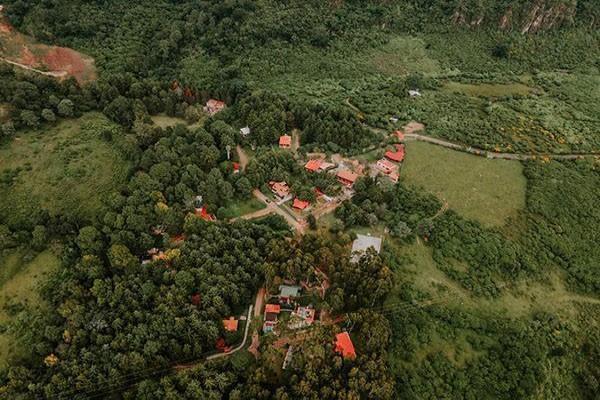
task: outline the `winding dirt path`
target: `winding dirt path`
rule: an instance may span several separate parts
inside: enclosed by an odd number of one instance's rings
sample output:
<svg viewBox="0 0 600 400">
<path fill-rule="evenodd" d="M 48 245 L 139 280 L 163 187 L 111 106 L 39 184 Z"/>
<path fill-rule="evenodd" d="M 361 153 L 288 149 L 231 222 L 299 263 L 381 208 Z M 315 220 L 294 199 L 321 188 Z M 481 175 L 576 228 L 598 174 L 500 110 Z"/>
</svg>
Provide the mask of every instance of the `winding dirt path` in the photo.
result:
<svg viewBox="0 0 600 400">
<path fill-rule="evenodd" d="M 600 151 L 596 152 L 578 153 L 541 153 L 537 154 L 531 153 L 515 153 L 495 152 L 489 151 L 466 145 L 457 143 L 442 139 L 416 133 L 404 133 L 405 140 L 414 140 L 426 142 L 447 148 L 487 158 L 492 159 L 516 160 L 520 161 L 540 159 L 571 160 L 580 159 L 586 157 L 600 156 Z M 346 98 L 345 102 L 352 110 L 358 113 L 363 114 L 361 110 L 350 102 L 350 98 Z M 377 133 L 387 134 L 386 130 L 365 124 L 363 125 Z"/>
<path fill-rule="evenodd" d="M 247 165 L 248 165 L 249 160 L 248 156 L 240 145 L 237 145 L 236 149 L 239 160 L 240 166 L 243 172 L 245 170 Z"/>
<path fill-rule="evenodd" d="M 2 57 L 0 57 L 0 61 L 6 62 L 7 63 L 32 72 L 39 74 L 56 78 L 62 78 L 68 75 L 68 71 L 43 71 L 24 64 L 19 63 Z"/>
</svg>

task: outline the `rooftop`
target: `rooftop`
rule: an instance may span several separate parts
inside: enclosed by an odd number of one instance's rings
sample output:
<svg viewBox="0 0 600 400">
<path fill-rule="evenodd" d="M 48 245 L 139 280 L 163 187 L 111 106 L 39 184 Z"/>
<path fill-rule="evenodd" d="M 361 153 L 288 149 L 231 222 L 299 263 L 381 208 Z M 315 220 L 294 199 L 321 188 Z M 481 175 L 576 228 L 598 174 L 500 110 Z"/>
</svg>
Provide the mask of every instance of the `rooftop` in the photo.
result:
<svg viewBox="0 0 600 400">
<path fill-rule="evenodd" d="M 319 170 L 323 161 L 320 159 L 311 159 L 313 160 L 309 160 L 305 165 L 305 168 L 310 171 L 313 172 L 315 172 Z"/>
<path fill-rule="evenodd" d="M 279 296 L 284 297 L 298 297 L 300 292 L 301 288 L 300 286 L 280 285 L 279 288 L 280 291 Z"/>
<path fill-rule="evenodd" d="M 228 319 L 224 320 L 223 321 L 224 329 L 227 331 L 232 332 L 236 332 L 238 329 L 238 320 L 236 320 L 233 316 Z"/>
<path fill-rule="evenodd" d="M 335 350 L 342 355 L 343 358 L 352 359 L 356 358 L 356 355 L 354 347 L 348 332 L 343 332 L 336 335 Z"/>
<path fill-rule="evenodd" d="M 293 203 L 292 207 L 296 209 L 303 210 L 307 208 L 310 204 L 308 201 L 300 200 L 297 198 L 295 198 L 293 202 Z"/>
<path fill-rule="evenodd" d="M 287 135 L 284 135 L 279 138 L 279 145 L 282 146 L 291 146 L 291 142 L 292 140 L 291 136 Z"/>
<path fill-rule="evenodd" d="M 280 313 L 281 309 L 279 304 L 266 304 L 265 309 L 265 313 L 269 313 L 278 314 Z"/>
<path fill-rule="evenodd" d="M 349 182 L 354 183 L 358 177 L 358 175 L 350 170 L 344 170 L 346 169 L 338 171 L 337 176 L 339 178 L 345 181 Z"/>
</svg>

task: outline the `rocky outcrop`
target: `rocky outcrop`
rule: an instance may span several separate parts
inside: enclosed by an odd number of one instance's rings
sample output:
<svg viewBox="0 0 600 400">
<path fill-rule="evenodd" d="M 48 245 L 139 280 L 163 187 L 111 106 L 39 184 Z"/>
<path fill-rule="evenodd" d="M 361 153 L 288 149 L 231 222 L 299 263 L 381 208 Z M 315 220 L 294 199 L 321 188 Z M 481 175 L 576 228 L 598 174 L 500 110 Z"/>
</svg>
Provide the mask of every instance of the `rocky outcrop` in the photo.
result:
<svg viewBox="0 0 600 400">
<path fill-rule="evenodd" d="M 576 22 L 581 22 L 593 28 L 597 26 L 598 22 L 595 15 L 595 7 L 590 5 L 588 0 L 542 0 L 520 1 L 516 0 L 508 6 L 483 5 L 481 1 L 475 0 L 460 0 L 451 18 L 454 24 L 473 27 L 486 26 L 496 26 L 500 29 L 518 31 L 524 34 L 528 34 L 557 28 L 572 25 Z"/>
</svg>

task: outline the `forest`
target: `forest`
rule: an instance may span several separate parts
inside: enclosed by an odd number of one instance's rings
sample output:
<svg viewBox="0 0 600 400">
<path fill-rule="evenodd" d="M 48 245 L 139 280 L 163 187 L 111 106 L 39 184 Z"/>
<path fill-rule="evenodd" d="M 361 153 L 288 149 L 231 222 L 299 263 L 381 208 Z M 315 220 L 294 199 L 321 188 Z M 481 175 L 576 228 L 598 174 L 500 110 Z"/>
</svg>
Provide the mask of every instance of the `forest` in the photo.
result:
<svg viewBox="0 0 600 400">
<path fill-rule="evenodd" d="M 89 82 L 56 78 L 0 61 L 0 397 L 14 399 L 343 399 L 536 398 L 597 399 L 600 392 L 600 135 L 600 50 L 600 11 L 595 0 L 313 1 L 234 0 L 168 1 L 6 0 L 0 16 L 0 28 L 17 30 L 42 43 L 69 47 L 93 57 L 99 77 Z M 368 172 L 355 183 L 351 195 L 319 222 L 313 214 L 302 236 L 277 214 L 246 221 L 230 211 L 252 202 L 254 188 L 269 194 L 269 181 L 286 181 L 295 197 L 316 203 L 316 189 L 332 197 L 344 191 L 333 174 L 307 172 L 302 162 L 310 153 L 367 159 L 392 142 L 387 135 L 414 121 L 423 122 L 425 135 L 484 150 L 532 156 L 516 163 L 525 183 L 525 205 L 499 226 L 488 226 L 453 209 L 442 195 L 409 183 L 402 175 L 395 185 Z M 261 287 L 273 294 L 290 282 L 320 285 L 326 275 L 326 293 L 306 295 L 301 304 L 318 308 L 321 321 L 283 345 L 281 336 L 262 334 L 255 354 L 248 343 L 232 355 L 206 362 L 207 358 L 239 344 L 243 332 L 229 333 L 221 321 L 233 315 L 245 315 Z M 352 263 L 349 252 L 358 233 L 383 237 L 382 252 L 369 251 Z M 357 351 L 352 360 L 338 354 L 333 337 L 347 331 Z M 298 151 L 284 152 L 276 146 L 283 133 L 300 137 Z M 202 109 L 208 99 L 221 99 L 227 107 L 212 116 Z M 238 147 L 250 157 L 240 171 Z M 250 137 L 239 135 L 242 127 L 251 127 Z M 0 40 L 0 56 L 10 46 Z M 159 126 L 157 117 L 176 123 Z"/>
</svg>

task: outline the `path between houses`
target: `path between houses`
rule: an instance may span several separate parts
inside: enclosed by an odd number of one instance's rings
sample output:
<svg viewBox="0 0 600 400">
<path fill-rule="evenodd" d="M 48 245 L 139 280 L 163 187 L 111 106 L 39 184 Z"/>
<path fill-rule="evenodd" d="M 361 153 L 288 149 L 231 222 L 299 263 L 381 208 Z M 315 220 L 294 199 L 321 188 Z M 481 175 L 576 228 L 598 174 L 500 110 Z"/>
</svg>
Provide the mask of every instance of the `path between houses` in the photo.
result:
<svg viewBox="0 0 600 400">
<path fill-rule="evenodd" d="M 452 142 L 450 141 L 416 133 L 405 133 L 404 136 L 406 140 L 414 140 L 426 142 L 447 148 L 491 159 L 496 159 L 515 160 L 522 161 L 540 159 L 571 160 L 579 159 L 583 157 L 589 157 L 596 156 L 600 157 L 600 152 L 574 153 L 541 153 L 537 154 L 494 152 L 485 150 L 470 146 Z M 372 130 L 373 132 L 387 134 L 386 130 L 368 125 L 363 123 L 364 126 Z M 348 97 L 345 102 L 352 110 L 362 115 L 362 111 L 357 107 L 351 103 Z"/>
</svg>

